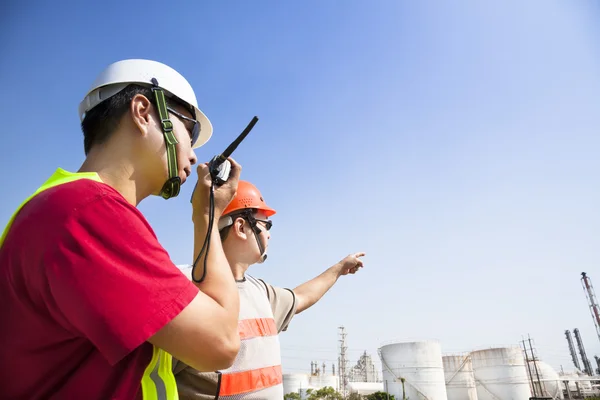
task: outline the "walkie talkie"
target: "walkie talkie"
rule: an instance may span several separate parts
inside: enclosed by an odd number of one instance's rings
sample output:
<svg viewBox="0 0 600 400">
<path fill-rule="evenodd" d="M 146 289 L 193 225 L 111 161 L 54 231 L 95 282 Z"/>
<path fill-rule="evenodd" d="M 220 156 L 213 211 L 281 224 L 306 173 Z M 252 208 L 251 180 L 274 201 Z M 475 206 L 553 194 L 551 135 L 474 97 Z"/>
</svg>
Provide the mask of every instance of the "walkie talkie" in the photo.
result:
<svg viewBox="0 0 600 400">
<path fill-rule="evenodd" d="M 226 149 L 223 153 L 212 158 L 208 165 L 212 180 L 216 186 L 220 186 L 226 182 L 229 176 L 231 169 L 231 163 L 227 160 L 252 129 L 258 120 L 258 117 L 254 116 L 252 120 L 244 130 Z M 196 188 L 195 186 L 192 197 Z"/>
<path fill-rule="evenodd" d="M 212 178 L 216 185 L 219 186 L 227 181 L 231 169 L 231 165 L 227 159 L 250 132 L 258 120 L 259 119 L 255 116 L 244 130 L 226 149 L 222 154 L 214 157 L 209 163 L 208 167 Z"/>
<path fill-rule="evenodd" d="M 194 282 L 199 283 L 205 279 L 207 271 L 207 257 L 204 258 L 204 265 L 202 274 L 199 280 L 195 278 L 195 271 L 198 265 L 198 262 L 204 252 L 208 253 L 210 245 L 210 235 L 214 222 L 215 215 L 214 192 L 214 187 L 223 185 L 229 177 L 231 169 L 231 165 L 228 159 L 234 151 L 252 129 L 259 119 L 255 116 L 244 130 L 226 149 L 223 153 L 212 158 L 208 165 L 212 181 L 210 192 L 210 198 L 209 215 L 208 230 L 202 247 L 192 266 L 192 271 L 191 275 Z M 195 192 L 198 182 L 194 189 Z M 192 196 L 193 199 L 193 191 Z"/>
</svg>

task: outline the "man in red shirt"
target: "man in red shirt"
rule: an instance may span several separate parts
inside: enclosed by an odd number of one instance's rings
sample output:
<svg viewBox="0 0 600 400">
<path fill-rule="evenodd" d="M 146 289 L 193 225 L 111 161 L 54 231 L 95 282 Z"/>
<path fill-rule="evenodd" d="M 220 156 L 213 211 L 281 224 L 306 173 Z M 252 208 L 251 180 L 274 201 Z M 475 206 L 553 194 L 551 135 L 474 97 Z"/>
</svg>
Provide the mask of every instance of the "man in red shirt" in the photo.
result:
<svg viewBox="0 0 600 400">
<path fill-rule="evenodd" d="M 212 240 L 207 256 L 208 272 L 205 281 L 196 285 L 188 280 L 172 262 L 146 220 L 136 207 L 146 196 L 157 195 L 167 198 L 176 196 L 197 160 L 193 150 L 206 142 L 212 134 L 211 124 L 199 109 L 194 92 L 184 77 L 166 65 L 146 60 L 126 60 L 112 64 L 100 74 L 80 106 L 86 159 L 77 174 L 58 169 L 43 186 L 18 209 L 6 228 L 0 242 L 0 395 L 4 399 L 177 399 L 177 391 L 171 371 L 172 355 L 205 372 L 230 367 L 241 345 L 237 329 L 239 299 L 236 284 L 221 245 L 216 222 L 209 233 L 209 198 L 211 179 L 206 165 L 197 166 L 199 181 L 192 200 L 196 255 L 208 234 Z M 214 212 L 216 221 L 235 193 L 241 167 L 231 159 L 231 177 L 225 184 L 214 189 Z"/>
</svg>

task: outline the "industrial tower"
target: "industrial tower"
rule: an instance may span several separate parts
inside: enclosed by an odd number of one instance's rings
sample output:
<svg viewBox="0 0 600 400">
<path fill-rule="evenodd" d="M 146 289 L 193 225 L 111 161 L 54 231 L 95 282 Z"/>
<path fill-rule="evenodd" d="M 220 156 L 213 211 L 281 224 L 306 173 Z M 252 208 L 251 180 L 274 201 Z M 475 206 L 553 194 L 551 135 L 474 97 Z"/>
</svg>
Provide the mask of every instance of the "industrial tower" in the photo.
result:
<svg viewBox="0 0 600 400">
<path fill-rule="evenodd" d="M 347 394 L 346 390 L 347 386 L 348 379 L 347 372 L 347 363 L 348 363 L 346 350 L 347 352 L 346 337 L 347 335 L 343 326 L 341 326 L 337 329 L 339 329 L 340 343 L 340 354 L 338 360 L 339 364 L 338 366 L 340 385 L 340 391 L 343 397 L 345 398 Z"/>
<path fill-rule="evenodd" d="M 600 308 L 597 301 L 592 284 L 590 279 L 585 272 L 581 272 L 582 277 L 581 280 L 584 291 L 586 295 L 596 330 L 599 339 L 600 341 Z"/>
<path fill-rule="evenodd" d="M 569 330 L 565 330 L 565 335 L 567 339 L 570 353 L 572 358 L 573 363 L 576 368 L 581 371 L 581 367 L 577 356 L 571 333 Z"/>
<path fill-rule="evenodd" d="M 581 358 L 584 366 L 584 370 L 582 370 L 590 376 L 594 375 L 594 372 L 588 359 L 586 354 L 580 334 L 578 329 L 576 328 L 574 331 L 575 338 L 578 345 Z"/>
<path fill-rule="evenodd" d="M 376 367 L 373 363 L 372 358 L 365 350 L 355 365 L 349 369 L 348 373 L 348 377 L 350 382 L 379 382 L 378 375 Z"/>
</svg>

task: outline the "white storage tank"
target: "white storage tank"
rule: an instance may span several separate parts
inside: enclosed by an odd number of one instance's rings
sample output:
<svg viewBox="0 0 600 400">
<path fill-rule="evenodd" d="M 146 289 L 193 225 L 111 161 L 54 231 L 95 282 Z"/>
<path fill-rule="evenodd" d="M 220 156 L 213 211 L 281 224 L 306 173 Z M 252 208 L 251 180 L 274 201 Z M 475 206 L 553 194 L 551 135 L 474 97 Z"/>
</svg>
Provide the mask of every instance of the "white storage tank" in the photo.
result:
<svg viewBox="0 0 600 400">
<path fill-rule="evenodd" d="M 382 382 L 348 382 L 348 389 L 350 393 L 356 393 L 363 396 L 369 395 L 376 392 L 380 392 L 384 391 L 384 386 Z"/>
<path fill-rule="evenodd" d="M 422 341 L 418 342 L 398 343 L 383 346 L 378 350 L 382 363 L 384 388 L 398 399 L 404 399 L 403 395 L 412 400 L 447 400 L 440 344 L 436 341 Z"/>
<path fill-rule="evenodd" d="M 556 400 L 560 399 L 560 400 L 564 399 L 563 389 L 565 389 L 565 385 L 562 382 L 557 372 L 548 364 L 542 361 L 529 361 L 529 366 L 528 373 L 530 372 L 537 391 L 538 385 L 538 375 L 542 384 L 542 388 L 544 391 L 543 396 L 549 396 Z M 537 396 L 541 396 L 539 392 Z M 536 366 L 537 368 L 537 374 L 536 371 Z"/>
<path fill-rule="evenodd" d="M 471 353 L 471 357 L 476 386 L 477 390 L 478 400 L 527 400 L 531 395 L 530 387 L 528 379 L 527 369 L 522 349 L 518 347 L 507 347 L 505 348 L 497 348 L 475 351 Z"/>
<path fill-rule="evenodd" d="M 448 355 L 442 357 L 447 395 L 447 400 L 478 400 L 476 387 L 470 355 Z"/>
<path fill-rule="evenodd" d="M 284 394 L 293 393 L 297 393 L 301 390 L 307 389 L 309 386 L 309 378 L 308 374 L 302 374 L 299 373 L 295 374 L 283 374 L 283 386 Z"/>
<path fill-rule="evenodd" d="M 339 390 L 339 377 L 331 375 L 318 375 L 316 376 L 310 376 L 309 383 L 310 387 L 318 389 L 326 387 L 332 387 L 335 391 Z"/>
</svg>

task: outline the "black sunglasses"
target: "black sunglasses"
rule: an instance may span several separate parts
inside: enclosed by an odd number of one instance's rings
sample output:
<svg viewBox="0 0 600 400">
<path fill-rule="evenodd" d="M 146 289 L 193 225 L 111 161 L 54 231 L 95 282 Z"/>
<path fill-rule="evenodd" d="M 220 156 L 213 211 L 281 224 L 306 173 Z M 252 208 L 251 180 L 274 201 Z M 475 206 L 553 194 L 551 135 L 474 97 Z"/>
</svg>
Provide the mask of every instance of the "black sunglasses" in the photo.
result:
<svg viewBox="0 0 600 400">
<path fill-rule="evenodd" d="M 272 227 L 273 224 L 271 220 L 267 220 L 255 219 L 256 222 L 261 222 L 265 224 L 265 227 L 268 232 Z"/>
<path fill-rule="evenodd" d="M 191 134 L 190 133 L 192 147 L 195 144 L 199 136 L 200 130 L 200 122 L 194 119 L 188 117 L 180 113 L 169 107 L 167 107 L 167 110 L 181 119 L 190 122 L 194 123 L 194 125 Z"/>
</svg>

